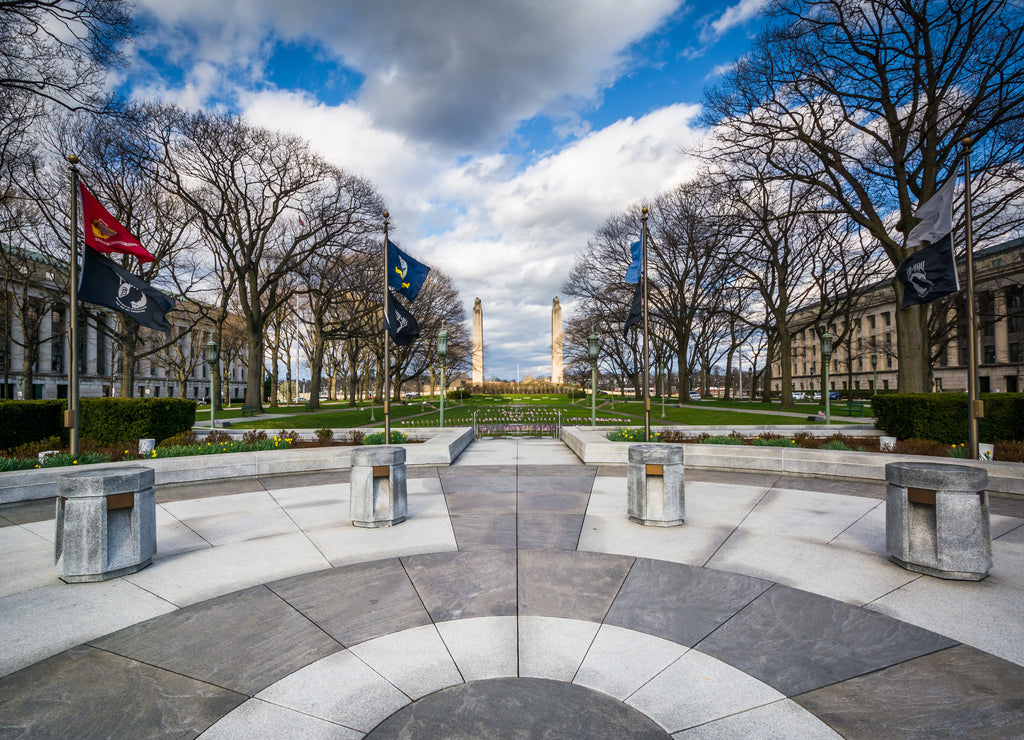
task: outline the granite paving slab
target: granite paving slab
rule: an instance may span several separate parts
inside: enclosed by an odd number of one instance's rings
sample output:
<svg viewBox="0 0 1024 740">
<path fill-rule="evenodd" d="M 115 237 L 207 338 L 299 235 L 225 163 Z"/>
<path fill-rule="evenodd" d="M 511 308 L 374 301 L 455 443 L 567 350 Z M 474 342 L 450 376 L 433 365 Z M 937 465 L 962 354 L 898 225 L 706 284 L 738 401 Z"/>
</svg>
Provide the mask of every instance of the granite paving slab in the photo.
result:
<svg viewBox="0 0 1024 740">
<path fill-rule="evenodd" d="M 626 702 L 653 719 L 670 732 L 676 732 L 780 700 L 784 698 L 778 691 L 741 671 L 696 650 L 690 650 L 626 698 Z"/>
<path fill-rule="evenodd" d="M 344 646 L 350 646 L 394 632 L 430 624 L 430 617 L 399 559 L 387 559 L 341 567 L 269 583 L 267 587 Z"/>
<path fill-rule="evenodd" d="M 0 680 L 0 737 L 96 738 L 161 737 L 194 737 L 247 698 L 243 695 L 88 646 L 79 646 L 37 663 Z"/>
<path fill-rule="evenodd" d="M 954 645 L 954 641 L 937 634 L 888 617 L 824 597 L 776 584 L 753 601 L 717 630 L 696 645 L 697 649 L 732 665 L 763 681 L 789 697 L 839 681 L 873 671 Z"/>
<path fill-rule="evenodd" d="M 518 559 L 519 613 L 523 615 L 560 617 L 602 622 L 633 562 L 632 558 L 602 554 L 558 551 L 521 550 Z"/>
<path fill-rule="evenodd" d="M 772 582 L 743 576 L 663 561 L 638 559 L 632 568 L 606 617 L 606 623 L 643 632 L 689 646 L 695 645 L 769 588 Z"/>
<path fill-rule="evenodd" d="M 562 618 L 522 616 L 518 618 L 519 632 L 519 676 L 536 677 L 562 681 L 572 681 L 596 636 L 600 623 Z"/>
<path fill-rule="evenodd" d="M 583 516 L 586 512 L 590 496 L 590 485 L 585 491 L 579 492 L 568 490 L 536 491 L 525 491 L 521 488 L 516 498 L 517 510 L 519 514 L 573 514 Z"/>
<path fill-rule="evenodd" d="M 518 646 L 517 619 L 513 617 L 478 617 L 437 623 L 437 629 L 464 679 L 466 682 L 501 677 L 518 676 Z"/>
<path fill-rule="evenodd" d="M 450 514 L 485 514 L 489 515 L 506 514 L 515 514 L 517 510 L 517 499 L 514 491 L 505 492 L 483 491 L 476 490 L 467 492 L 445 492 L 444 499 Z"/>
<path fill-rule="evenodd" d="M 206 601 L 135 625 L 91 642 L 95 647 L 233 691 L 252 695 L 295 670 L 341 649 L 341 645 L 264 585 Z"/>
<path fill-rule="evenodd" d="M 672 734 L 673 740 L 734 740 L 738 738 L 798 738 L 802 740 L 841 740 L 841 736 L 819 719 L 791 700 L 785 699 L 716 720 Z"/>
<path fill-rule="evenodd" d="M 687 648 L 676 643 L 635 631 L 604 624 L 600 628 L 572 682 L 586 686 L 624 701 L 686 652 Z"/>
<path fill-rule="evenodd" d="M 454 686 L 410 705 L 390 717 L 366 736 L 371 740 L 384 740 L 388 738 L 589 738 L 596 740 L 607 738 L 628 738 L 639 740 L 670 737 L 654 722 L 626 705 L 598 692 L 576 685 L 534 678 L 500 678 Z"/>
<path fill-rule="evenodd" d="M 450 518 L 456 542 L 459 550 L 481 549 L 514 549 L 516 545 L 516 515 L 512 513 L 492 515 L 488 514 L 457 514 L 453 513 Z"/>
<path fill-rule="evenodd" d="M 435 626 L 431 624 L 375 638 L 352 647 L 350 651 L 377 673 L 413 700 L 463 681 L 462 676 Z"/>
<path fill-rule="evenodd" d="M 213 545 L 218 545 L 249 540 L 256 538 L 300 532 L 294 521 L 288 517 L 271 495 L 264 491 L 201 499 L 167 502 L 162 505 L 165 510 Z"/>
<path fill-rule="evenodd" d="M 56 582 L 56 573 L 52 569 L 54 550 L 53 544 L 20 524 L 0 528 L 0 596 L 16 593 Z"/>
<path fill-rule="evenodd" d="M 854 678 L 798 696 L 794 700 L 820 717 L 846 738 L 872 738 L 885 737 L 922 740 L 939 737 L 998 738 L 1024 737 L 1024 668 L 967 646 L 961 645 L 907 661 L 872 674 Z"/>
<path fill-rule="evenodd" d="M 55 497 L 14 503 L 0 504 L 0 528 L 40 521 L 51 520 L 55 518 Z"/>
<path fill-rule="evenodd" d="M 522 514 L 518 516 L 517 541 L 519 549 L 577 550 L 585 515 L 581 514 Z"/>
<path fill-rule="evenodd" d="M 200 736 L 204 740 L 251 740 L 255 737 L 274 738 L 300 737 L 306 740 L 359 740 L 364 737 L 363 733 L 323 719 L 257 699 L 250 699 L 226 715 Z"/>
<path fill-rule="evenodd" d="M 412 556 L 401 560 L 418 597 L 434 622 L 442 622 L 473 617 L 511 616 L 516 614 L 516 558 L 514 550 L 480 550 Z"/>
<path fill-rule="evenodd" d="M 366 733 L 410 701 L 408 697 L 369 666 L 348 650 L 343 650 L 299 670 L 262 691 L 256 698 L 336 723 Z"/>
<path fill-rule="evenodd" d="M 517 490 L 520 494 L 527 493 L 543 494 L 548 493 L 574 493 L 589 494 L 594 480 L 593 470 L 581 475 L 562 475 L 558 476 L 544 475 L 519 475 L 517 482 Z"/>
</svg>

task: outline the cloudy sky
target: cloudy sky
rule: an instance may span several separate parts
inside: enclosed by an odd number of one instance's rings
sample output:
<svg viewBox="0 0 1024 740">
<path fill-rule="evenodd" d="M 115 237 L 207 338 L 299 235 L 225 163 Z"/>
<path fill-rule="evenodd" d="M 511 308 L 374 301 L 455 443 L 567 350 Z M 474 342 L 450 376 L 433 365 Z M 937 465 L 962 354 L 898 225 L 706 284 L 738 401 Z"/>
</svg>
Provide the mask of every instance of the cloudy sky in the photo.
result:
<svg viewBox="0 0 1024 740">
<path fill-rule="evenodd" d="M 175 102 L 189 108 L 242 112 L 255 124 L 293 130 L 333 162 L 374 182 L 392 214 L 393 239 L 408 253 L 454 277 L 470 317 L 474 298 L 483 300 L 486 376 L 550 375 L 550 307 L 571 270 L 574 254 L 607 217 L 688 178 L 694 166 L 679 152 L 701 136 L 695 125 L 704 87 L 744 51 L 760 25 L 760 0 L 738 0 L 733 4 L 696 0 L 226 0 L 136 0 L 137 19 L 143 32 L 134 45 L 121 89 L 134 98 Z M 564 319 L 571 317 L 572 303 L 562 298 Z"/>
</svg>

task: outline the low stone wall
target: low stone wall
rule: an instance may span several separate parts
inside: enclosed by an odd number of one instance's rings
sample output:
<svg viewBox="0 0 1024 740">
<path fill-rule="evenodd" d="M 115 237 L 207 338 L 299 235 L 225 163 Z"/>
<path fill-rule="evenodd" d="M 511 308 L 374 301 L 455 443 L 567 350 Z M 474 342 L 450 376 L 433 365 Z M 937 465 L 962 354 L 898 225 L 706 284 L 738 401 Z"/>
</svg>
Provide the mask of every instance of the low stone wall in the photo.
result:
<svg viewBox="0 0 1024 740">
<path fill-rule="evenodd" d="M 141 464 L 154 469 L 157 485 L 235 478 L 245 478 L 281 474 L 347 469 L 351 466 L 351 446 L 232 453 L 108 463 L 98 467 L 136 466 Z M 472 427 L 453 427 L 442 429 L 426 429 L 407 432 L 410 439 L 425 440 L 421 443 L 406 445 L 408 466 L 443 466 L 451 464 L 473 440 Z M 0 504 L 49 498 L 57 494 L 57 476 L 68 471 L 69 467 L 59 467 L 0 473 Z"/>
<path fill-rule="evenodd" d="M 907 455 L 731 445 L 684 444 L 686 468 L 724 470 L 740 472 L 758 472 L 828 478 L 885 482 L 885 464 L 893 462 L 911 462 L 929 458 Z M 605 435 L 614 427 L 562 427 L 561 438 L 583 463 L 593 465 L 626 465 L 630 442 L 610 442 Z M 961 461 L 952 459 L 933 458 L 948 463 L 964 462 L 985 469 L 989 477 L 989 491 L 992 495 L 1024 498 L 1024 465 L 1015 463 Z M 825 431 L 826 435 L 839 431 L 865 436 L 865 430 L 851 430 L 845 426 L 841 429 Z M 789 427 L 772 431 L 791 433 L 812 430 Z"/>
</svg>

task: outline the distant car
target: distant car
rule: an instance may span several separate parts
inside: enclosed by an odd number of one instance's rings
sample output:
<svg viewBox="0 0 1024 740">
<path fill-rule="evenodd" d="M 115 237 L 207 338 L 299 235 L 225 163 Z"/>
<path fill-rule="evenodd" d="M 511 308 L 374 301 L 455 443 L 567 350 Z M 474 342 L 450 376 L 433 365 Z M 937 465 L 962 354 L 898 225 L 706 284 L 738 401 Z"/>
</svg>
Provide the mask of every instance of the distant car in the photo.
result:
<svg viewBox="0 0 1024 740">
<path fill-rule="evenodd" d="M 700 393 L 696 391 L 689 391 L 689 399 L 692 401 L 700 401 L 701 397 Z"/>
<path fill-rule="evenodd" d="M 830 400 L 839 400 L 839 393 L 836 391 L 830 391 L 829 396 Z"/>
<path fill-rule="evenodd" d="M 802 392 L 796 392 L 794 393 L 793 394 L 793 399 L 796 400 L 806 400 L 806 394 Z"/>
</svg>

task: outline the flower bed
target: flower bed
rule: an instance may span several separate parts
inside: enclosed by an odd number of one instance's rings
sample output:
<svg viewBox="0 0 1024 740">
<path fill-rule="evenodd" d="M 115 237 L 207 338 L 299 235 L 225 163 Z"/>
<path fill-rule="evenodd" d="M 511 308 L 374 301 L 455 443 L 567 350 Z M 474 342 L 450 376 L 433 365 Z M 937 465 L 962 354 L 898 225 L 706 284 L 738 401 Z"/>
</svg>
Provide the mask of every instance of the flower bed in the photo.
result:
<svg viewBox="0 0 1024 740">
<path fill-rule="evenodd" d="M 860 437 L 839 433 L 828 436 L 820 436 L 799 432 L 790 437 L 766 432 L 753 437 L 746 437 L 735 432 L 728 435 L 694 434 L 688 433 L 683 429 L 667 429 L 660 433 L 652 433 L 652 442 L 785 447 L 842 451 L 883 452 L 899 454 L 947 457 L 963 459 L 967 457 L 966 447 L 962 444 L 951 445 L 935 441 L 915 439 L 897 440 L 895 445 L 882 449 L 880 437 Z M 1024 442 L 1020 441 L 996 442 L 993 460 L 1001 462 L 1011 462 L 1024 463 Z M 643 442 L 643 429 L 633 428 L 620 428 L 608 432 L 607 437 L 610 441 Z"/>
</svg>

